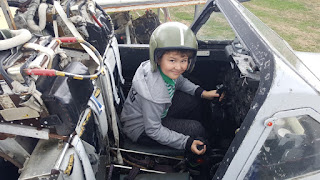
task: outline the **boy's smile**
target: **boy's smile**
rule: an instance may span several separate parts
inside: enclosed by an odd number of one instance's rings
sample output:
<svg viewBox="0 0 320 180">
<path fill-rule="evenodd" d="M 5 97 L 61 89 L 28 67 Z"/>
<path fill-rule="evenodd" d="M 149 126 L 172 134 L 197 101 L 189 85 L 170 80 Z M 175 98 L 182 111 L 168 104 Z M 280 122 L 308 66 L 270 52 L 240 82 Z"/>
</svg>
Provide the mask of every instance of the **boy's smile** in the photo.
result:
<svg viewBox="0 0 320 180">
<path fill-rule="evenodd" d="M 182 54 L 176 51 L 171 51 L 162 55 L 162 56 L 159 62 L 160 67 L 163 73 L 167 76 L 172 79 L 177 79 L 181 74 L 185 72 L 188 67 L 188 56 L 184 54 Z"/>
</svg>

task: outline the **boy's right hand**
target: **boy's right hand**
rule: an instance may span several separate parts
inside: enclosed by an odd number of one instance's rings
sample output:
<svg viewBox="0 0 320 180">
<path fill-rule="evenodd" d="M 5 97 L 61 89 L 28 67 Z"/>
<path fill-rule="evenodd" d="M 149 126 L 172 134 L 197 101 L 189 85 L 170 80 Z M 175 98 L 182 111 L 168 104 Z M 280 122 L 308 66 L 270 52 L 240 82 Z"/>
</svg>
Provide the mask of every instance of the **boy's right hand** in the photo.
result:
<svg viewBox="0 0 320 180">
<path fill-rule="evenodd" d="M 206 145 L 202 142 L 199 140 L 194 140 L 192 143 L 191 147 L 191 151 L 195 154 L 200 155 L 204 154 L 206 151 Z M 202 146 L 203 148 L 201 149 L 200 147 L 198 150 L 197 146 Z"/>
</svg>

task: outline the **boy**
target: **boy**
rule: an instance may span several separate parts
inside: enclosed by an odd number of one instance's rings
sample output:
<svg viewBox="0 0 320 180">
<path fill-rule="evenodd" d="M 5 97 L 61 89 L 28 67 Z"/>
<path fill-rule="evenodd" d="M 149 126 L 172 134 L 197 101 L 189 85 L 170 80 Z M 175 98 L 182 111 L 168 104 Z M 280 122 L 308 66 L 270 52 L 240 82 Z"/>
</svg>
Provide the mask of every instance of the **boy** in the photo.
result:
<svg viewBox="0 0 320 180">
<path fill-rule="evenodd" d="M 168 116 L 168 112 L 169 108 L 172 104 L 173 95 L 179 90 L 192 96 L 210 99 L 215 97 L 219 97 L 215 90 L 210 91 L 206 91 L 191 82 L 181 75 L 186 71 L 192 71 L 194 65 L 196 60 L 196 54 L 198 46 L 196 38 L 193 32 L 186 25 L 176 22 L 169 22 L 161 25 L 155 29 L 150 39 L 150 60 L 142 63 L 137 70 L 133 79 L 131 88 L 122 110 L 121 117 L 121 121 L 123 124 L 123 132 L 134 142 L 151 144 L 158 143 L 178 149 L 185 149 L 199 155 L 204 154 L 206 150 L 204 143 L 193 138 L 204 136 L 204 128 L 198 121 L 186 119 L 178 119 Z M 198 145 L 204 145 L 202 150 L 197 148 Z M 175 104 L 176 108 L 181 104 Z"/>
</svg>

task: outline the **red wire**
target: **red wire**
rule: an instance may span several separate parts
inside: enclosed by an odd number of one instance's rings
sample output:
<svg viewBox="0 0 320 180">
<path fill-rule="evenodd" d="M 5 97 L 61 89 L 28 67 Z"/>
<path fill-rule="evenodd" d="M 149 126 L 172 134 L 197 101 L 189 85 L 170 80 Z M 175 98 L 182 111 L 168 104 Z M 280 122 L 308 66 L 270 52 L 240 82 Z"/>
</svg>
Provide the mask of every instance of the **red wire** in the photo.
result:
<svg viewBox="0 0 320 180">
<path fill-rule="evenodd" d="M 25 69 L 25 73 L 29 75 L 33 75 L 48 76 L 56 76 L 56 70 L 50 69 Z"/>
<path fill-rule="evenodd" d="M 73 43 L 77 42 L 77 38 L 75 37 L 59 37 L 61 38 L 57 38 L 63 43 Z"/>
<path fill-rule="evenodd" d="M 96 17 L 96 16 L 92 14 L 92 16 L 96 23 L 101 27 L 103 26 Z"/>
</svg>

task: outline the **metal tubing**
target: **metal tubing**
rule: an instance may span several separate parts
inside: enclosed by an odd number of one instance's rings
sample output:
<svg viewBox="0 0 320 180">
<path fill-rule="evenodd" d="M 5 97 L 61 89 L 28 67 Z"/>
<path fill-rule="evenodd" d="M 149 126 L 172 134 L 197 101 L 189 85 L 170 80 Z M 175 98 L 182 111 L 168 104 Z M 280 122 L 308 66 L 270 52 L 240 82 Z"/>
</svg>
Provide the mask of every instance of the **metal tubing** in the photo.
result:
<svg viewBox="0 0 320 180">
<path fill-rule="evenodd" d="M 95 175 L 92 168 L 90 161 L 86 152 L 83 144 L 81 140 L 78 135 L 75 135 L 71 143 L 74 147 L 77 153 L 77 154 L 82 162 L 83 170 L 84 168 L 85 177 L 86 179 L 95 180 Z"/>
<path fill-rule="evenodd" d="M 140 171 L 148 172 L 153 173 L 162 174 L 166 174 L 166 172 L 158 171 L 154 170 L 140 169 Z M 132 169 L 132 167 L 120 165 L 112 165 L 115 167 L 127 169 Z M 111 166 L 106 166 L 109 167 Z"/>
<path fill-rule="evenodd" d="M 54 168 L 53 166 L 53 171 L 57 171 L 58 173 L 61 164 L 63 160 L 63 159 L 65 156 L 66 152 L 70 145 L 70 143 L 73 138 L 73 134 L 71 134 L 68 140 L 64 146 L 63 149 L 60 154 L 56 162 Z"/>
<path fill-rule="evenodd" d="M 195 19 L 198 17 L 199 13 L 200 6 L 197 4 L 196 6 L 195 4 L 194 18 Z"/>
<path fill-rule="evenodd" d="M 119 150 L 124 152 L 135 153 L 140 154 L 153 156 L 165 158 L 177 160 L 183 160 L 183 158 L 172 157 L 163 155 L 154 154 L 150 153 L 142 152 L 131 150 L 124 149 L 120 148 L 111 147 L 110 149 L 115 150 Z"/>
<path fill-rule="evenodd" d="M 126 38 L 126 44 L 131 44 L 131 40 L 129 27 L 129 23 L 125 26 Z"/>
</svg>

